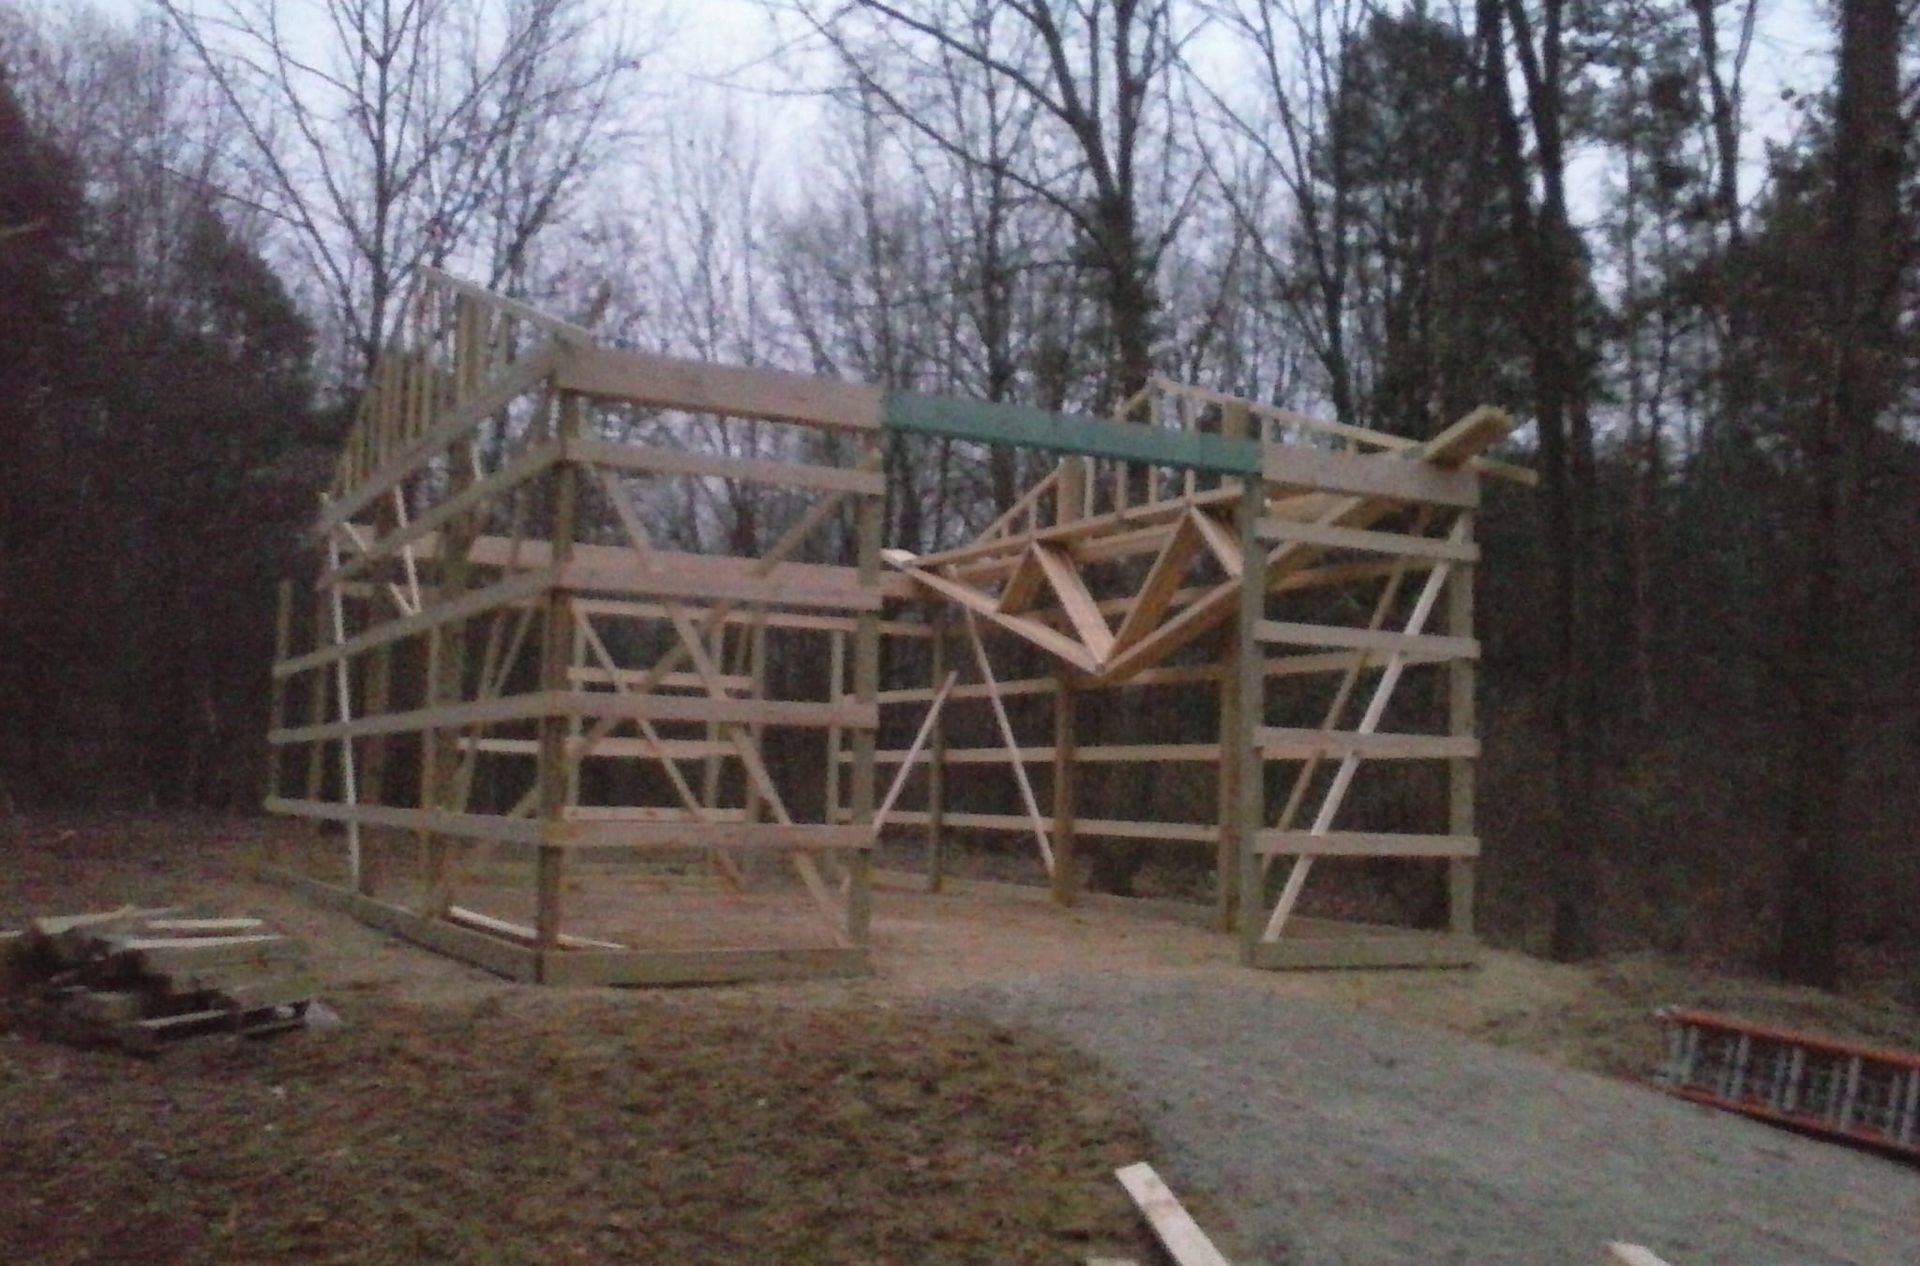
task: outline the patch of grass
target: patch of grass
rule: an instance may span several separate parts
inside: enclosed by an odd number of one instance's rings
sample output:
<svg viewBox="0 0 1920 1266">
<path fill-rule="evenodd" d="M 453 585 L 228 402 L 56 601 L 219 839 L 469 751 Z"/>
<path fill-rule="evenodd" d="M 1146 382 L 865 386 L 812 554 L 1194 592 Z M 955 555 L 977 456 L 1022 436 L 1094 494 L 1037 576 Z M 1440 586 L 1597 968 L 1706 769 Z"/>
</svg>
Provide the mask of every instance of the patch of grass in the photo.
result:
<svg viewBox="0 0 1920 1266">
<path fill-rule="evenodd" d="M 1058 1046 L 969 1020 L 894 1011 L 789 1009 L 739 999 L 659 1000 L 540 993 L 423 1009 L 373 997 L 348 999 L 348 1027 L 256 1044 L 200 1039 L 150 1063 L 45 1044 L 14 1032 L 0 1038 L 0 1113 L 9 1135 L 0 1155 L 0 1261 L 186 1263 L 779 1263 L 1062 1262 L 1105 1248 L 1140 1249 L 1139 1223 L 1110 1171 L 1147 1153 L 1145 1137 L 1121 1094 L 1094 1065 Z"/>
</svg>

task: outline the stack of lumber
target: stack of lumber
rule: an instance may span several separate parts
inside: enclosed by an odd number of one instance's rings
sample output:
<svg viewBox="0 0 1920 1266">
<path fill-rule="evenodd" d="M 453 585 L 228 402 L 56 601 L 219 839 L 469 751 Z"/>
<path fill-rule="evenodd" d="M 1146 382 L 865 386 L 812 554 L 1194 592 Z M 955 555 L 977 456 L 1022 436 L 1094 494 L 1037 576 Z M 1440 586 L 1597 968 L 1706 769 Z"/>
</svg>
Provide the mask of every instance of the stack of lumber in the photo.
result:
<svg viewBox="0 0 1920 1266">
<path fill-rule="evenodd" d="M 129 906 L 107 912 L 39 918 L 1 942 L 13 991 L 54 1033 L 73 1040 L 114 1043 L 140 1053 L 154 1053 L 175 1040 L 215 1032 L 260 1036 L 302 1026 L 316 990 L 301 943 L 250 917 L 197 917 L 175 908 L 141 909 Z"/>
</svg>

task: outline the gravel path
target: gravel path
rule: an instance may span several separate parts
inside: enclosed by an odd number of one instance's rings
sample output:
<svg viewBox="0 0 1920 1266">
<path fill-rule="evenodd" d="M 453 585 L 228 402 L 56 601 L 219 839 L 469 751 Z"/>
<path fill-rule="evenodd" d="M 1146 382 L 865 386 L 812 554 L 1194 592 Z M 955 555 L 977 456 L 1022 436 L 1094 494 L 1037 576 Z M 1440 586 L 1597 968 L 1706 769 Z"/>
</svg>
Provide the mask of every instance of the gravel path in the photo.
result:
<svg viewBox="0 0 1920 1266">
<path fill-rule="evenodd" d="M 1161 1151 L 1152 1159 L 1178 1193 L 1205 1194 L 1203 1221 L 1242 1266 L 1589 1266 L 1613 1238 L 1648 1244 L 1678 1266 L 1909 1266 L 1920 1263 L 1920 1169 L 1797 1136 L 1667 1098 L 1648 1090 L 1363 1012 L 1210 981 L 1140 982 L 1088 974 L 1040 977 L 952 994 L 953 1005 L 1057 1034 L 1099 1057 L 1132 1083 Z"/>
</svg>

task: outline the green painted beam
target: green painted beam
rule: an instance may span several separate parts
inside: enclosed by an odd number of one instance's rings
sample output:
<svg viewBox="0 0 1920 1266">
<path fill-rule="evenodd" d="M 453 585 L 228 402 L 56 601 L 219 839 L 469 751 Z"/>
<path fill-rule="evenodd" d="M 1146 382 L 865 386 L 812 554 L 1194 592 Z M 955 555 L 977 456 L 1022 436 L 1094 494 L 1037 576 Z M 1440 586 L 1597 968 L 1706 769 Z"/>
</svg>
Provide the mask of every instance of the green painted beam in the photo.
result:
<svg viewBox="0 0 1920 1266">
<path fill-rule="evenodd" d="M 900 392 L 888 394 L 883 407 L 883 426 L 898 431 L 984 443 L 1007 445 L 1230 475 L 1259 477 L 1262 472 L 1261 446 L 1255 441 L 1053 413 L 1029 406 L 989 403 Z"/>
</svg>

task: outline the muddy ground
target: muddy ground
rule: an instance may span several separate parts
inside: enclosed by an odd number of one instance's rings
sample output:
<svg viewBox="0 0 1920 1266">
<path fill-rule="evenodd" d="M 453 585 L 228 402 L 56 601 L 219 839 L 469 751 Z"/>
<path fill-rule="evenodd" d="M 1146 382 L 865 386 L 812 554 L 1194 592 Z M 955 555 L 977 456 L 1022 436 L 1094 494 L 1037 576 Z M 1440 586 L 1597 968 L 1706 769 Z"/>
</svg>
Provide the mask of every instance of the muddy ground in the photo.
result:
<svg viewBox="0 0 1920 1266">
<path fill-rule="evenodd" d="M 1920 1018 L 1879 996 L 1840 998 L 1690 971 L 1649 957 L 1573 969 L 1494 952 L 1476 972 L 1272 974 L 1237 967 L 1229 940 L 1186 922 L 1114 910 L 886 889 L 876 897 L 876 975 L 864 980 L 661 993 L 522 989 L 413 948 L 247 876 L 250 863 L 295 828 L 250 819 L 100 816 L 12 819 L 0 828 L 0 929 L 39 914 L 169 900 L 266 916 L 306 941 L 346 1028 L 233 1050 L 213 1044 L 147 1064 L 54 1046 L 14 1030 L 0 1040 L 0 1105 L 13 1145 L 0 1151 L 0 1262 L 1062 1261 L 1141 1250 L 1138 1227 L 1108 1174 L 1125 1159 L 1153 1158 L 1243 1260 L 1318 1266 L 1593 1260 L 1605 1235 L 1652 1242 L 1679 1266 L 1904 1265 L 1920 1259 L 1920 1171 L 1684 1106 L 1617 1079 L 1647 1071 L 1660 1048 L 1650 1009 L 1683 1003 L 1890 1045 L 1920 1048 Z M 765 898 L 703 894 L 697 920 L 655 879 L 580 873 L 582 903 L 622 937 L 758 922 Z"/>
</svg>

